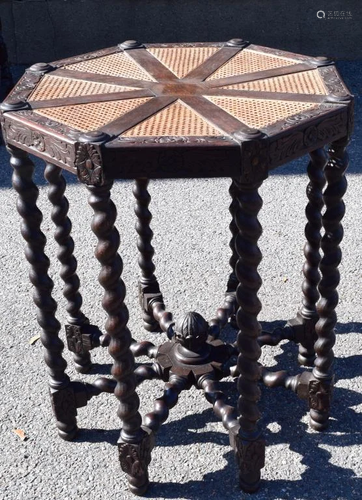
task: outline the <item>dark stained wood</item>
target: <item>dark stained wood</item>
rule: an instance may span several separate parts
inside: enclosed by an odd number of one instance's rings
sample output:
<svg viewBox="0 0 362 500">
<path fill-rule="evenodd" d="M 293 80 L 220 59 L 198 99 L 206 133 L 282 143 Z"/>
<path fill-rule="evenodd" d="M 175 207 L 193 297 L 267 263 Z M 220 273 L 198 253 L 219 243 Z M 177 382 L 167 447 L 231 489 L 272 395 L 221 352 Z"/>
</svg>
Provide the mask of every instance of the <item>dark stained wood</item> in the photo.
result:
<svg viewBox="0 0 362 500">
<path fill-rule="evenodd" d="M 327 186 L 323 193 L 323 199 L 325 206 L 325 211 L 322 217 L 322 224 L 324 232 L 321 242 L 321 248 L 323 255 L 320 264 L 321 280 L 318 287 L 321 298 L 317 306 L 318 320 L 315 327 L 318 339 L 315 345 L 316 358 L 312 375 L 318 380 L 310 389 L 309 398 L 310 407 L 311 425 L 315 430 L 323 430 L 328 426 L 333 384 L 333 371 L 335 334 L 334 330 L 337 319 L 335 309 L 338 303 L 338 294 L 337 289 L 340 279 L 338 268 L 342 256 L 340 246 L 343 236 L 343 228 L 341 224 L 345 211 L 343 199 L 347 186 L 347 181 L 344 175 L 349 163 L 349 158 L 346 150 L 349 140 L 344 137 L 338 141 L 333 142 L 328 149 L 329 159 L 324 171 L 327 182 Z"/>
<path fill-rule="evenodd" d="M 30 278 L 35 290 L 33 296 L 34 302 L 38 310 L 37 317 L 42 332 L 41 340 L 46 353 L 44 358 L 48 367 L 49 377 L 49 385 L 52 404 L 60 437 L 66 440 L 70 440 L 74 438 L 77 432 L 76 414 L 77 415 L 74 394 L 70 386 L 70 380 L 65 371 L 68 364 L 62 356 L 64 345 L 59 336 L 60 325 L 55 315 L 57 305 L 52 296 L 53 282 L 48 273 L 50 263 L 49 259 L 44 252 L 46 240 L 45 236 L 41 230 L 42 213 L 37 206 L 38 190 L 32 179 L 34 167 L 26 152 L 12 146 L 8 145 L 7 149 L 11 155 L 11 165 L 14 169 L 13 180 L 13 185 L 19 196 L 17 204 L 18 211 L 23 220 L 21 228 L 22 235 L 26 243 L 25 255 L 31 267 Z"/>
<path fill-rule="evenodd" d="M 239 454 L 240 482 L 241 487 L 246 491 L 252 492 L 258 489 L 260 480 L 260 470 L 264 463 L 264 451 L 265 445 L 260 431 L 257 426 L 260 414 L 257 404 L 261 394 L 258 385 L 260 375 L 258 361 L 261 351 L 257 340 L 261 332 L 261 327 L 257 318 L 261 308 L 261 303 L 257 294 L 262 282 L 261 278 L 258 272 L 258 266 L 262 258 L 261 252 L 258 246 L 258 241 L 263 231 L 257 217 L 262 205 L 262 199 L 258 193 L 258 189 L 261 183 L 250 185 L 244 185 L 234 178 L 235 188 L 234 194 L 239 204 L 235 214 L 235 221 L 239 231 L 235 240 L 235 248 L 238 255 L 238 260 L 235 267 L 236 276 L 239 282 L 236 292 L 238 307 L 236 318 L 238 328 L 237 345 L 239 353 L 237 364 L 239 374 L 237 386 L 239 392 L 238 409 L 239 422 L 242 438 L 241 449 L 237 448 Z M 242 453 L 249 449 L 255 448 L 253 455 L 256 455 L 257 459 L 250 457 L 249 453 Z"/>
<path fill-rule="evenodd" d="M 264 466 L 265 444 L 259 425 L 259 381 L 270 387 L 284 387 L 309 403 L 312 428 L 324 430 L 328 424 L 333 386 L 333 350 L 341 252 L 339 246 L 343 236 L 341 222 L 344 212 L 343 196 L 346 189 L 345 171 L 348 165 L 347 144 L 353 130 L 353 100 L 330 61 L 252 45 L 246 49 L 267 55 L 296 59 L 295 65 L 215 80 L 204 80 L 246 45 L 242 40 L 235 39 L 224 44 L 153 44 L 145 47 L 220 47 L 219 51 L 181 80 L 143 48 L 131 41 L 119 46 L 59 61 L 54 66 L 90 60 L 123 50 L 157 81 L 148 81 L 102 75 L 59 68 L 46 74 L 92 82 L 115 84 L 138 89 L 124 92 L 31 102 L 26 101 L 49 67 L 34 65 L 2 105 L 2 127 L 14 170 L 13 183 L 19 195 L 18 210 L 23 220 L 22 233 L 27 243 L 26 256 L 31 266 L 31 277 L 50 377 L 51 399 L 61 437 L 69 440 L 75 437 L 77 408 L 86 405 L 91 398 L 104 392 L 114 393 L 120 402 L 118 412 L 122 427 L 118 447 L 119 459 L 134 494 L 143 495 L 149 485 L 148 472 L 155 435 L 166 420 L 180 393 L 194 386 L 202 392 L 227 430 L 237 463 L 241 488 L 248 493 L 259 488 L 261 470 Z M 152 242 L 149 179 L 231 177 L 231 270 L 224 299 L 214 318 L 207 321 L 195 311 L 176 319 L 166 308 L 156 277 Z M 263 202 L 257 191 L 270 170 L 306 153 L 310 153 L 307 194 L 303 302 L 296 318 L 271 332 L 261 331 L 258 315 L 261 309 L 258 293 L 261 283 L 258 267 L 262 256 L 257 243 L 263 231 L 257 217 Z M 89 348 L 107 345 L 114 362 L 111 380 L 101 376 L 91 384 L 71 381 L 65 372 L 66 363 L 62 356 L 63 344 L 58 335 L 60 326 L 55 316 L 56 304 L 52 297 L 53 283 L 48 274 L 49 260 L 44 253 L 45 237 L 40 228 L 42 215 L 36 204 L 38 191 L 32 180 L 33 166 L 26 153 L 34 154 L 47 162 L 46 177 L 50 185 L 49 195 L 56 232 L 69 323 L 66 327 L 68 344 L 75 353 L 76 369 L 85 371 L 90 365 Z M 103 335 L 83 314 L 67 202 L 61 168 L 75 173 L 90 191 L 89 202 L 94 211 L 92 229 L 98 240 L 95 255 L 101 266 L 99 281 L 104 290 L 103 307 L 108 317 Z M 136 342 L 128 329 L 128 312 L 125 302 L 125 285 L 122 279 L 123 262 L 118 252 L 120 240 L 115 224 L 116 208 L 110 197 L 113 179 L 136 179 L 134 189 L 141 274 L 139 296 L 146 329 L 165 332 L 168 340 L 157 347 L 150 342 Z M 36 113 L 41 108 L 128 99 L 151 96 L 148 101 L 98 130 L 83 132 Z M 252 129 L 207 99 L 206 94 L 244 98 L 307 102 L 316 106 L 266 126 L 260 131 Z M 121 136 L 124 132 L 179 100 L 223 134 L 216 136 Z M 329 95 L 294 94 L 221 89 L 222 86 L 290 74 L 317 68 Z M 274 372 L 258 364 L 262 345 L 278 345 L 283 339 L 299 343 L 299 363 L 314 365 L 313 372 L 305 370 L 292 377 L 285 369 Z M 145 381 L 154 379 L 165 381 L 164 394 L 155 401 L 154 410 L 146 415 L 142 424 L 136 387 Z M 230 376 L 236 377 L 239 396 L 236 408 L 226 403 L 221 380 Z M 235 326 L 239 329 L 236 342 L 230 344 L 218 338 L 228 322 Z M 134 356 L 149 356 L 153 364 L 141 364 L 135 369 Z M 233 366 L 232 358 L 237 356 L 237 365 Z M 324 147 L 329 143 L 328 159 Z"/>
<path fill-rule="evenodd" d="M 165 387 L 163 395 L 155 401 L 155 410 L 145 415 L 144 419 L 146 426 L 156 433 L 164 422 L 166 421 L 169 415 L 169 410 L 177 404 L 179 395 L 183 390 L 188 389 L 189 383 L 188 378 L 176 375 L 171 375 L 169 380 Z"/>
<path fill-rule="evenodd" d="M 296 132 L 303 132 L 306 125 L 313 125 L 326 119 L 335 122 L 338 116 L 342 117 L 342 121 L 346 126 L 348 108 L 347 108 L 339 103 L 321 103 L 319 106 L 313 109 L 305 110 L 301 112 L 283 119 L 279 120 L 274 123 L 263 128 L 263 131 L 272 139 L 280 134 L 288 134 L 290 135 Z M 309 140 L 305 140 L 305 143 L 308 144 L 313 141 L 309 137 Z M 316 146 L 319 147 L 316 143 L 311 144 Z M 321 137 L 323 141 L 325 136 Z"/>
<path fill-rule="evenodd" d="M 51 65 L 60 67 L 62 66 L 79 63 L 79 62 L 88 61 L 97 58 L 113 54 L 114 53 L 121 52 L 121 49 L 117 46 L 112 47 L 99 50 L 68 58 L 66 58 L 52 62 Z"/>
<path fill-rule="evenodd" d="M 82 71 L 76 70 L 71 70 L 63 68 L 59 68 L 47 74 L 54 76 L 57 76 L 67 78 L 71 78 L 98 83 L 105 83 L 113 85 L 127 86 L 132 87 L 144 88 L 148 89 L 152 82 L 143 80 L 105 75 L 101 74 Z"/>
<path fill-rule="evenodd" d="M 152 245 L 153 232 L 150 226 L 152 215 L 149 209 L 151 198 L 147 188 L 149 183 L 148 178 L 137 178 L 133 187 L 133 194 L 136 200 L 134 208 L 137 219 L 135 227 L 138 234 L 137 245 L 140 254 L 138 262 L 142 274 L 139 283 L 139 297 L 142 309 L 143 317 L 143 323 L 146 330 L 156 332 L 160 332 L 160 327 L 159 322 L 154 319 L 150 305 L 150 301 L 156 299 L 163 304 L 163 300 L 159 285 L 155 273 L 155 266 L 153 262 L 154 249 Z"/>
<path fill-rule="evenodd" d="M 142 420 L 138 410 L 139 406 L 139 399 L 135 391 L 136 383 L 134 372 L 134 360 L 132 352 L 129 348 L 131 341 L 131 335 L 127 325 L 129 314 L 124 302 L 126 290 L 121 274 L 123 267 L 122 260 L 118 252 L 120 237 L 114 224 L 116 219 L 116 208 L 109 196 L 112 185 L 112 181 L 102 186 L 87 186 L 90 192 L 89 203 L 95 212 L 92 222 L 92 229 L 98 240 L 95 255 L 102 267 L 99 277 L 99 283 L 104 288 L 103 307 L 107 314 L 106 330 L 110 338 L 109 351 L 114 360 L 113 376 L 117 382 L 115 393 L 119 401 L 118 415 L 122 422 L 122 427 L 119 444 L 126 443 L 130 445 L 139 446 L 148 435 L 141 427 Z M 142 493 L 148 486 L 147 464 L 143 464 L 142 474 L 135 470 L 127 471 L 130 476 L 130 481 L 133 493 Z"/>
<path fill-rule="evenodd" d="M 279 76 L 315 69 L 315 66 L 307 63 L 298 63 L 293 65 L 269 69 L 269 70 L 258 71 L 241 75 L 237 75 L 218 79 L 210 80 L 206 82 L 209 87 L 218 87 L 243 83 Z"/>
<path fill-rule="evenodd" d="M 332 65 L 327 66 L 318 68 L 318 72 L 323 81 L 323 82 L 327 89 L 329 93 L 335 96 L 345 96 L 350 94 L 348 88 L 344 83 L 336 67 Z"/>
<path fill-rule="evenodd" d="M 206 61 L 190 72 L 182 79 L 201 81 L 205 79 L 213 73 L 220 67 L 237 54 L 241 49 L 240 47 L 224 47 L 209 57 Z"/>
<path fill-rule="evenodd" d="M 59 123 L 54 122 L 55 126 L 54 129 L 49 129 L 50 120 L 46 118 L 37 116 L 29 111 L 24 111 L 23 114 L 19 113 L 7 113 L 3 123 L 3 132 L 6 137 L 6 142 L 15 146 L 19 146 L 23 150 L 36 155 L 46 161 L 50 161 L 54 164 L 59 166 L 73 173 L 77 172 L 74 165 L 75 160 L 74 141 L 65 135 L 61 135 L 64 126 L 59 127 Z M 35 119 L 40 118 L 40 122 Z M 68 132 L 69 128 L 64 128 Z M 43 126 L 44 123 L 49 127 Z"/>
<path fill-rule="evenodd" d="M 262 54 L 293 59 L 303 62 L 308 62 L 315 61 L 315 58 L 306 55 L 291 53 L 293 52 L 286 51 L 279 49 L 261 46 L 253 44 L 248 45 L 248 49 Z"/>
<path fill-rule="evenodd" d="M 306 242 L 304 249 L 305 263 L 303 267 L 304 280 L 302 285 L 303 297 L 302 306 L 299 311 L 298 318 L 300 318 L 304 331 L 304 335 L 300 342 L 298 360 L 301 365 L 313 366 L 315 357 L 314 344 L 316 339 L 315 326 L 318 319 L 318 314 L 316 309 L 316 305 L 320 297 L 318 290 L 318 286 L 321 278 L 319 270 L 321 258 L 320 252 L 322 219 L 322 211 L 324 204 L 322 192 L 326 182 L 324 172 L 327 161 L 326 151 L 322 148 L 314 151 L 310 154 L 311 159 L 308 166 L 307 171 L 309 177 L 309 181 L 306 192 L 308 199 L 306 210 L 307 223 L 305 227 L 305 232 Z"/>
<path fill-rule="evenodd" d="M 218 106 L 202 96 L 195 97 L 184 97 L 182 100 L 214 126 L 229 135 L 233 136 L 236 132 L 248 129 L 249 127 L 228 113 Z"/>
<path fill-rule="evenodd" d="M 64 195 L 66 184 L 60 167 L 47 163 L 45 170 L 45 177 L 49 185 L 48 194 L 48 198 L 53 207 L 51 217 L 56 229 L 54 237 L 58 245 L 58 259 L 61 264 L 60 276 L 64 283 L 63 294 L 67 302 L 66 308 L 68 315 L 67 321 L 71 325 L 80 327 L 90 322 L 83 313 L 81 309 L 83 300 L 79 291 L 80 281 L 77 272 L 77 262 L 74 256 L 74 241 L 71 236 L 72 224 L 68 216 L 69 203 L 67 199 Z M 73 353 L 73 358 L 76 370 L 80 373 L 87 373 L 90 369 L 92 365 L 89 350 L 82 348 L 79 344 Z"/>
<path fill-rule="evenodd" d="M 281 121 L 270 127 L 265 128 L 264 131 L 270 137 L 269 142 L 269 154 L 270 168 L 274 169 L 285 163 L 317 149 L 323 146 L 330 141 L 334 141 L 343 137 L 348 129 L 348 108 L 345 107 L 325 108 L 323 104 L 320 109 L 308 111 L 295 115 L 286 120 Z"/>
<path fill-rule="evenodd" d="M 140 177 L 146 177 L 151 179 L 170 178 L 183 178 L 226 177 L 231 174 L 242 175 L 240 145 L 235 141 L 225 140 L 224 144 L 218 146 L 217 143 L 221 141 L 217 137 L 206 146 L 203 142 L 197 143 L 186 143 L 181 140 L 177 143 L 177 138 L 164 149 L 161 156 L 158 146 L 160 137 L 154 141 L 151 139 L 143 154 L 147 151 L 147 164 L 142 159 L 139 152 L 138 141 L 124 142 L 124 147 L 120 148 L 115 145 L 117 141 L 105 144 L 102 154 L 104 163 L 107 167 L 107 175 L 111 178 L 133 179 Z"/>
<path fill-rule="evenodd" d="M 203 92 L 205 96 L 206 95 L 246 98 L 259 99 L 265 100 L 266 99 L 270 100 L 303 102 L 320 103 L 324 103 L 326 96 L 322 95 L 292 93 L 257 91 L 249 90 L 210 88 Z"/>
<path fill-rule="evenodd" d="M 143 104 L 110 123 L 99 128 L 99 130 L 112 136 L 119 135 L 151 116 L 177 100 L 175 97 L 156 97 Z"/>
<path fill-rule="evenodd" d="M 318 108 L 291 116 L 263 128 L 265 145 L 262 150 L 266 151 L 269 147 L 269 135 L 272 152 L 265 164 L 268 169 L 274 168 L 303 152 L 312 151 L 313 147 L 319 147 L 323 142 L 326 133 L 332 141 L 344 134 L 344 117 L 337 125 L 333 117 L 333 108 L 338 108 L 337 114 L 348 109 L 348 128 L 352 127 L 352 101 L 342 101 L 345 97 L 345 89 L 338 75 L 326 61 L 297 55 L 295 60 L 300 62 L 290 66 L 223 79 L 202 81 L 206 70 L 211 72 L 220 65 L 232 54 L 244 49 L 242 44 L 235 47 L 223 44 L 211 44 L 221 48 L 196 70 L 202 73 L 190 72 L 187 78 L 179 79 L 144 48 L 127 49 L 127 57 L 133 58 L 161 80 L 152 82 L 97 74 L 60 68 L 47 73 L 68 78 L 78 78 L 86 81 L 103 82 L 127 86 L 136 86 L 137 90 L 127 92 L 90 96 L 86 96 L 31 102 L 35 110 L 47 107 L 95 102 L 109 102 L 114 99 L 125 99 L 146 96 L 168 99 L 159 106 L 160 101 L 154 99 L 101 128 L 113 137 L 122 133 L 162 109 L 179 98 L 189 105 L 207 121 L 213 124 L 233 140 L 243 142 L 244 136 L 235 136 L 235 132 L 245 132 L 248 127 L 228 113 L 201 96 L 219 95 L 279 101 L 304 102 L 319 104 Z M 329 91 L 335 91 L 336 97 L 304 94 L 261 92 L 246 90 L 220 89 L 221 85 L 292 73 L 318 67 Z M 31 115 L 31 111 L 18 111 L 16 117 L 20 113 L 27 113 L 26 118 L 28 125 L 33 131 L 34 140 L 27 138 L 25 146 L 29 152 L 35 152 L 44 158 L 48 158 L 48 144 L 53 134 L 71 137 L 74 145 L 81 132 L 35 114 Z M 168 151 L 179 147 L 220 145 L 228 143 L 224 138 L 210 137 L 200 138 L 192 137 L 152 138 L 125 138 L 112 144 L 112 149 L 117 145 L 122 148 L 128 148 L 131 142 L 140 147 L 138 163 L 142 163 L 149 147 L 154 146 Z M 75 153 L 68 150 L 68 145 L 62 140 L 59 154 L 49 150 L 52 162 L 74 172 L 74 165 L 71 158 L 75 158 Z M 29 74 L 29 83 L 25 82 L 10 99 L 9 106 L 16 99 L 25 99 L 39 80 L 39 73 Z M 318 125 L 319 142 L 312 143 L 310 129 L 303 124 L 318 118 L 324 114 L 331 116 L 331 125 Z M 249 45 L 247 49 L 279 57 L 291 57 L 294 55 L 281 51 Z M 10 141 L 16 145 L 17 140 L 29 134 L 17 126 L 18 134 L 9 129 Z M 46 148 L 40 148 L 35 134 L 40 126 L 42 141 L 46 141 Z M 283 145 L 281 138 L 287 135 L 293 130 L 290 140 L 294 145 Z M 113 150 L 112 156 L 116 162 L 124 161 L 124 155 L 120 150 L 118 160 Z M 180 44 L 176 47 L 190 47 L 205 46 L 205 44 Z M 96 57 L 102 57 L 108 51 L 98 51 Z M 171 44 L 155 44 L 165 48 L 175 46 Z M 191 162 L 199 161 L 197 157 L 192 160 L 191 149 L 189 157 Z M 109 174 L 118 170 L 107 167 Z M 118 48 L 112 48 L 111 52 L 117 52 Z M 72 62 L 83 60 L 81 56 Z M 193 172 L 189 167 L 185 172 Z M 260 171 L 260 177 L 266 176 Z M 62 152 L 63 146 L 67 152 Z M 163 178 L 164 173 L 158 173 Z"/>
<path fill-rule="evenodd" d="M 33 110 L 55 107 L 66 106 L 99 102 L 109 102 L 119 100 L 123 100 L 147 97 L 153 97 L 156 95 L 151 91 L 146 89 L 144 90 L 138 90 L 119 92 L 104 94 L 100 94 L 80 96 L 53 99 L 49 100 L 44 100 L 28 101 Z"/>
<path fill-rule="evenodd" d="M 225 42 L 182 42 L 177 44 L 173 43 L 146 43 L 143 45 L 147 48 L 163 48 L 182 47 L 188 48 L 197 47 L 223 47 L 225 44 Z"/>
<path fill-rule="evenodd" d="M 127 51 L 128 56 L 136 62 L 140 66 L 157 81 L 162 81 L 164 80 L 169 81 L 178 80 L 177 76 L 156 58 L 152 53 L 145 49 L 138 49 L 136 50 L 131 50 Z"/>
</svg>

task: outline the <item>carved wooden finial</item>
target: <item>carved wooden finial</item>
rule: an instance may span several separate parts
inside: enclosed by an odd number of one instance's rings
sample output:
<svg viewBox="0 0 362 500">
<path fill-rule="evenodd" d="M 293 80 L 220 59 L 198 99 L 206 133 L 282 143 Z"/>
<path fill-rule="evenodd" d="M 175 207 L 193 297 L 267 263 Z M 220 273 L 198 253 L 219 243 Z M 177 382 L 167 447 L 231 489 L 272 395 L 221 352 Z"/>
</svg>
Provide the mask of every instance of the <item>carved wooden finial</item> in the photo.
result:
<svg viewBox="0 0 362 500">
<path fill-rule="evenodd" d="M 15 100 L 15 99 L 11 101 L 7 101 L 0 104 L 0 110 L 3 112 L 17 111 L 25 109 L 27 109 L 29 106 L 27 102 L 23 100 Z"/>
<path fill-rule="evenodd" d="M 347 94 L 337 95 L 339 94 L 331 94 L 327 96 L 326 101 L 326 102 L 339 103 L 347 103 L 351 101 L 352 97 L 351 95 Z"/>
<path fill-rule="evenodd" d="M 226 44 L 227 46 L 236 47 L 244 47 L 250 44 L 249 43 L 249 42 L 240 38 L 235 38 L 227 41 Z"/>
<path fill-rule="evenodd" d="M 141 43 L 135 40 L 127 40 L 119 44 L 119 48 L 124 49 L 122 50 L 127 50 L 139 48 L 142 48 L 143 46 Z"/>
<path fill-rule="evenodd" d="M 111 137 L 104 132 L 97 130 L 93 131 L 90 131 L 83 134 L 79 137 L 79 141 L 83 143 L 102 143 L 106 141 Z"/>
<path fill-rule="evenodd" d="M 209 326 L 206 320 L 201 315 L 196 312 L 189 312 L 182 317 L 179 318 L 175 325 L 175 341 L 176 341 L 191 351 L 198 351 L 206 341 L 208 337 Z"/>
<path fill-rule="evenodd" d="M 243 141 L 246 140 L 257 139 L 262 137 L 263 133 L 259 130 L 254 128 L 248 128 L 245 128 L 242 130 L 237 131 L 234 135 L 235 138 Z"/>
<path fill-rule="evenodd" d="M 334 62 L 331 58 L 322 56 L 320 57 L 316 57 L 312 59 L 310 61 L 318 66 L 324 66 L 333 64 Z"/>
<path fill-rule="evenodd" d="M 28 71 L 38 73 L 45 73 L 50 71 L 54 69 L 50 64 L 40 62 L 42 63 L 36 63 L 26 70 Z"/>
</svg>

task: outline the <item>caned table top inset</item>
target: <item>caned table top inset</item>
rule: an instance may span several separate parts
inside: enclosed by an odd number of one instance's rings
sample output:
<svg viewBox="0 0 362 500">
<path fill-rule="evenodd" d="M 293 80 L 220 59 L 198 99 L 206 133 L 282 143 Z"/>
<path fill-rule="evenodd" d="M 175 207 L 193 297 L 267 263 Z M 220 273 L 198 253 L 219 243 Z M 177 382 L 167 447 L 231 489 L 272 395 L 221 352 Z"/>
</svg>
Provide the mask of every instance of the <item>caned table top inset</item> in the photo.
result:
<svg viewBox="0 0 362 500">
<path fill-rule="evenodd" d="M 253 45 L 237 38 L 224 43 L 166 44 L 139 44 L 130 40 L 115 47 L 47 64 L 36 64 L 29 69 L 2 105 L 4 134 L 7 141 L 75 173 L 86 183 L 102 182 L 104 178 L 244 176 L 245 181 L 266 178 L 268 170 L 351 132 L 353 115 L 352 98 L 333 64 L 327 58 L 314 58 Z"/>
</svg>

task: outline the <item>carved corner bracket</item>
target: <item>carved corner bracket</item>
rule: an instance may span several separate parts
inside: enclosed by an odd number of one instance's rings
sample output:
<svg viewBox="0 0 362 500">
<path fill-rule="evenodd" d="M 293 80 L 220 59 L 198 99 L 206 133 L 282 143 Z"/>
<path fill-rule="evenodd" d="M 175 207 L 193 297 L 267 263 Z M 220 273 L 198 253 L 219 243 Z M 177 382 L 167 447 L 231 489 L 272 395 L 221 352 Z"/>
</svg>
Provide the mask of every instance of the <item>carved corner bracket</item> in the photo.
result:
<svg viewBox="0 0 362 500">
<path fill-rule="evenodd" d="M 80 136 L 79 139 L 75 146 L 75 166 L 77 170 L 78 177 L 81 182 L 87 185 L 100 186 L 104 184 L 105 180 L 101 148 L 105 143 L 111 139 L 109 135 L 97 129 L 96 131 L 92 131 Z"/>
<path fill-rule="evenodd" d="M 57 421 L 67 424 L 73 424 L 74 420 L 77 415 L 77 407 L 75 394 L 74 389 L 72 384 L 70 384 L 64 388 L 58 389 L 50 388 L 50 392 L 52 408 L 55 415 Z"/>
<path fill-rule="evenodd" d="M 76 143 L 75 165 L 79 181 L 87 185 L 100 186 L 104 184 L 104 178 L 103 165 L 100 146 L 96 144 L 86 143 Z"/>
<path fill-rule="evenodd" d="M 145 433 L 141 441 L 137 443 L 131 443 L 125 442 L 120 438 L 118 445 L 119 458 L 122 470 L 127 474 L 130 482 L 130 488 L 133 493 L 140 495 L 145 492 L 149 484 L 148 475 L 148 466 L 151 460 L 151 453 L 155 443 L 154 433 L 149 429 L 143 426 Z"/>
<path fill-rule="evenodd" d="M 260 479 L 260 471 L 265 465 L 265 439 L 259 434 L 252 440 L 247 440 L 243 437 L 239 426 L 230 429 L 229 436 L 230 444 L 234 451 L 239 469 L 241 487 L 246 491 L 252 492 L 258 490 Z"/>
<path fill-rule="evenodd" d="M 255 133 L 251 135 L 239 133 L 236 136 L 237 139 L 241 139 L 243 141 L 241 145 L 242 153 L 242 178 L 244 183 L 253 183 L 265 180 L 268 176 L 269 150 L 269 144 L 266 136 L 259 131 L 255 131 Z"/>
</svg>

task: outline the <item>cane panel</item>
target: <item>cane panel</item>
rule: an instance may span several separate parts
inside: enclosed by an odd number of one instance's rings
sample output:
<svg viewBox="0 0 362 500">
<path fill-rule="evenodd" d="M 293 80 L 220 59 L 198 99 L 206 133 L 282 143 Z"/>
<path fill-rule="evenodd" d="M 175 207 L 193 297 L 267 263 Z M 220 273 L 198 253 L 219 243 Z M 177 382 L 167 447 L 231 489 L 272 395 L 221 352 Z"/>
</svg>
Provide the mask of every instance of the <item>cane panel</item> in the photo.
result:
<svg viewBox="0 0 362 500">
<path fill-rule="evenodd" d="M 113 54 L 65 66 L 65 69 L 81 71 L 98 74 L 143 80 L 150 81 L 154 81 L 154 78 L 150 75 L 132 59 L 127 54 L 127 52 L 121 52 Z"/>
<path fill-rule="evenodd" d="M 168 48 L 154 47 L 147 50 L 152 54 L 169 69 L 179 78 L 183 78 L 194 69 L 207 60 L 212 55 L 220 49 L 216 47 L 192 47 Z"/>
<path fill-rule="evenodd" d="M 328 93 L 319 74 L 318 70 L 312 70 L 303 72 L 291 74 L 260 80 L 221 87 L 225 89 L 250 90 L 273 92 L 300 93 L 324 95 Z"/>
<path fill-rule="evenodd" d="M 248 47 L 231 44 L 193 44 L 147 45 L 99 56 L 76 58 L 73 63 L 69 59 L 64 67 L 55 67 L 39 78 L 27 98 L 35 113 L 82 132 L 99 130 L 113 136 L 163 137 L 170 136 L 212 137 L 235 133 L 249 127 L 261 129 L 305 111 L 318 109 L 324 98 L 329 94 L 315 60 L 272 51 L 254 46 Z M 151 100 L 150 105 L 138 110 L 136 109 Z M 249 98 L 246 91 L 253 91 Z M 131 94 L 120 96 L 124 91 Z M 191 80 L 186 76 L 192 72 Z M 285 93 L 291 94 L 286 100 Z M 289 65 L 294 67 L 288 72 Z"/>
<path fill-rule="evenodd" d="M 305 111 L 318 108 L 318 105 L 309 103 L 274 100 L 267 100 L 249 99 L 234 97 L 228 97 L 208 96 L 208 99 L 236 118 L 249 126 L 249 127 L 259 129 L 267 126 L 280 120 L 285 119 L 289 116 Z"/>
<path fill-rule="evenodd" d="M 267 54 L 259 53 L 253 50 L 244 49 L 227 62 L 209 77 L 208 80 L 212 80 L 224 78 L 237 75 L 241 75 L 283 67 L 296 64 L 298 61 L 293 59 L 289 59 Z"/>
<path fill-rule="evenodd" d="M 94 103 L 74 105 L 41 109 L 36 111 L 36 113 L 84 132 L 95 130 L 120 117 L 143 104 L 149 100 L 149 98 L 142 98 L 140 99 L 134 99 L 117 101 L 113 101 L 101 103 L 98 102 Z"/>
<path fill-rule="evenodd" d="M 193 110 L 180 100 L 178 100 L 155 115 L 127 131 L 123 136 L 218 136 L 223 134 L 220 131 L 211 125 Z"/>
<path fill-rule="evenodd" d="M 106 94 L 116 92 L 130 91 L 135 88 L 87 81 L 76 79 L 65 78 L 49 75 L 45 75 L 39 84 L 29 97 L 30 101 L 46 100 L 67 97 Z"/>
</svg>

